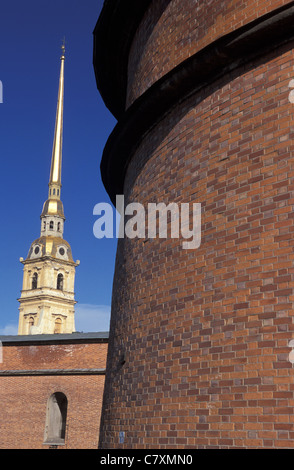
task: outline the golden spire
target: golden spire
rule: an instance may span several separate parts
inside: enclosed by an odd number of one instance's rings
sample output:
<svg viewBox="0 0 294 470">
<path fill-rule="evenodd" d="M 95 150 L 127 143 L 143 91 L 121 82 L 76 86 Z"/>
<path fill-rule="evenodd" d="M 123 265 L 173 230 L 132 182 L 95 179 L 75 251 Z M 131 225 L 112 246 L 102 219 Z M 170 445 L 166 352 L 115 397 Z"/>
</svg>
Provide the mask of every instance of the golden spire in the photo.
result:
<svg viewBox="0 0 294 470">
<path fill-rule="evenodd" d="M 63 123 L 63 111 L 64 89 L 64 72 L 65 50 L 65 44 L 63 40 L 62 48 L 61 63 L 59 84 L 58 99 L 56 115 L 55 129 L 52 155 L 50 176 L 49 183 L 49 199 L 60 199 L 61 185 L 61 176 L 62 154 L 62 145 Z"/>
</svg>

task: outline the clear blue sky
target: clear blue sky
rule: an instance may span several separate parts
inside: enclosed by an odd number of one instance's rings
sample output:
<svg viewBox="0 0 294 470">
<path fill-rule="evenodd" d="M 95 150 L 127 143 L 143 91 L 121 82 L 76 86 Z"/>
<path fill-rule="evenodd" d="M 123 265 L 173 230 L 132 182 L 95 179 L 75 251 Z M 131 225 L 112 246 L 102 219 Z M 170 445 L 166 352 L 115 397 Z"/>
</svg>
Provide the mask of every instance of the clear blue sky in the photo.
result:
<svg viewBox="0 0 294 470">
<path fill-rule="evenodd" d="M 103 4 L 102 0 L 14 0 L 1 2 L 0 27 L 0 79 L 3 85 L 3 101 L 0 105 L 1 204 L 0 248 L 1 252 L 0 275 L 0 334 L 15 334 L 18 321 L 18 300 L 22 285 L 22 265 L 19 261 L 20 257 L 26 258 L 31 242 L 40 236 L 40 216 L 43 204 L 47 198 L 60 66 L 60 46 L 64 36 L 66 41 L 64 125 L 63 143 L 62 196 L 66 218 L 64 237 L 71 245 L 74 259 L 82 262 L 77 269 L 75 289 L 78 304 L 76 310 L 77 331 L 106 331 L 110 302 L 117 240 L 113 239 L 97 240 L 93 234 L 93 207 L 98 202 L 110 202 L 100 177 L 100 162 L 105 143 L 116 122 L 105 106 L 96 87 L 92 62 L 93 46 L 93 31 Z"/>
</svg>

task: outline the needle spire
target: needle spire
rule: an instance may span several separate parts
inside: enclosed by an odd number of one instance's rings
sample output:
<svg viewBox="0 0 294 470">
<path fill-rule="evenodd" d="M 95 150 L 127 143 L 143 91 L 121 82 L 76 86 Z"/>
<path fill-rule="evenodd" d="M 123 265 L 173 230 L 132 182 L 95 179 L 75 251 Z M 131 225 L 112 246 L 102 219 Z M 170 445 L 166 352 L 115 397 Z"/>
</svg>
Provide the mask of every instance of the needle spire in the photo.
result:
<svg viewBox="0 0 294 470">
<path fill-rule="evenodd" d="M 50 176 L 49 183 L 49 199 L 60 199 L 61 185 L 61 177 L 62 155 L 62 147 L 63 125 L 63 112 L 64 90 L 64 72 L 65 50 L 65 41 L 64 39 L 61 48 L 62 53 L 60 58 L 61 62 L 59 84 L 58 98 L 56 114 L 55 128 L 53 146 L 52 155 Z"/>
</svg>

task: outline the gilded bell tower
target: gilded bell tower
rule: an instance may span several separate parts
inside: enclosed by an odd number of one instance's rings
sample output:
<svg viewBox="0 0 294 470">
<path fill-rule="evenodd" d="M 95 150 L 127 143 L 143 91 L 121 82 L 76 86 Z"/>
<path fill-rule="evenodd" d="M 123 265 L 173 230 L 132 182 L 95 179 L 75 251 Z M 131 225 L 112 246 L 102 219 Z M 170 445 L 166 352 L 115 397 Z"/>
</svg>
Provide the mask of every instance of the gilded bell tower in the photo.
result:
<svg viewBox="0 0 294 470">
<path fill-rule="evenodd" d="M 61 196 L 62 139 L 63 129 L 64 74 L 65 48 L 63 44 L 62 49 L 57 108 L 49 184 L 48 198 L 44 204 L 41 216 L 41 236 L 32 243 L 26 260 L 19 258 L 24 267 L 23 284 L 20 298 L 18 335 L 36 334 L 71 333 L 75 331 L 74 312 L 75 299 L 74 293 L 75 270 L 80 261 L 74 262 L 70 246 L 68 242 L 64 240 L 63 235 L 65 218 Z"/>
</svg>

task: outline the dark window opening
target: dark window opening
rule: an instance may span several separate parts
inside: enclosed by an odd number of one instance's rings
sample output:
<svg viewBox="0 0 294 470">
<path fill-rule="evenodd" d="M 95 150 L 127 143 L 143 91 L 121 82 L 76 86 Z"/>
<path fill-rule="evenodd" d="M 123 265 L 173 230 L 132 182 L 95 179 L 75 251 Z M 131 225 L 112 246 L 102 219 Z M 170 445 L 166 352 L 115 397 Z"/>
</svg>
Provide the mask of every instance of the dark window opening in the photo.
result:
<svg viewBox="0 0 294 470">
<path fill-rule="evenodd" d="M 59 273 L 57 277 L 57 289 L 59 290 L 63 290 L 63 274 Z"/>
<path fill-rule="evenodd" d="M 34 273 L 32 279 L 32 289 L 37 289 L 38 278 L 38 274 L 36 273 Z"/>
<path fill-rule="evenodd" d="M 53 230 L 54 226 L 54 222 L 52 221 L 51 220 L 49 226 L 50 230 Z"/>
</svg>

